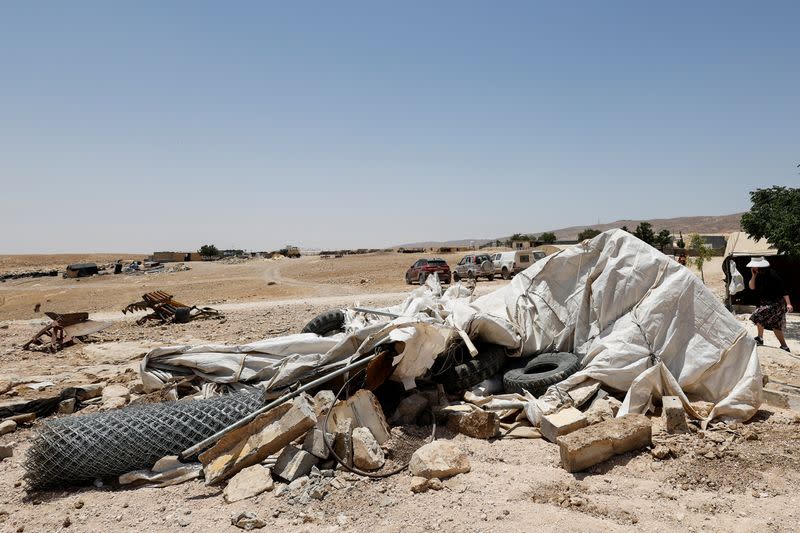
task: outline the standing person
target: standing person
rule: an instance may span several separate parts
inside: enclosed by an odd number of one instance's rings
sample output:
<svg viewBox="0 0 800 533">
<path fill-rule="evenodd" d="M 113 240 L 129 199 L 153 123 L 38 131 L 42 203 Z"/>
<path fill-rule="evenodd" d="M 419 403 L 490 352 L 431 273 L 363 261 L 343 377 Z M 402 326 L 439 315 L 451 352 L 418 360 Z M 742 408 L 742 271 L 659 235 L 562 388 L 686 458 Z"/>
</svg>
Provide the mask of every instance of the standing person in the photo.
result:
<svg viewBox="0 0 800 533">
<path fill-rule="evenodd" d="M 746 266 L 751 269 L 752 276 L 748 284 L 750 289 L 755 291 L 759 299 L 759 305 L 750 319 L 757 326 L 758 334 L 755 338 L 757 345 L 763 345 L 763 335 L 764 329 L 772 330 L 779 342 L 781 350 L 790 351 L 786 343 L 784 335 L 786 313 L 793 310 L 788 293 L 782 280 L 770 268 L 769 262 L 763 257 L 754 257 Z"/>
</svg>

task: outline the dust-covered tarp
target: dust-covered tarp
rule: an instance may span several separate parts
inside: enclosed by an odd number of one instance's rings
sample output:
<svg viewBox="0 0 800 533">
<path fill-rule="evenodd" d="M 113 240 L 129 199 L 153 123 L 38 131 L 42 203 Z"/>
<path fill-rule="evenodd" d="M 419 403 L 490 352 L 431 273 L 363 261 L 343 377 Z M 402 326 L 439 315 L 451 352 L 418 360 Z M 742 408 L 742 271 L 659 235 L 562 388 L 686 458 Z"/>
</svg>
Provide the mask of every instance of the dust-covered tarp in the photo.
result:
<svg viewBox="0 0 800 533">
<path fill-rule="evenodd" d="M 551 389 L 538 400 L 548 410 L 559 404 L 562 393 L 589 379 L 596 379 L 608 390 L 627 391 L 620 414 L 646 412 L 661 395 L 681 396 L 691 416 L 702 418 L 691 409 L 690 401 L 701 400 L 715 404 L 706 420 L 717 418 L 745 420 L 753 416 L 761 402 L 762 379 L 754 339 L 711 291 L 690 270 L 623 230 L 612 230 L 539 261 L 517 275 L 507 286 L 476 299 L 460 282 L 443 292 L 437 280 L 431 277 L 425 286 L 413 290 L 402 304 L 384 310 L 401 316 L 393 319 L 347 311 L 346 332 L 329 337 L 306 334 L 287 335 L 244 345 L 171 346 L 150 351 L 141 363 L 141 376 L 147 390 L 154 390 L 182 376 L 200 376 L 209 388 L 258 386 L 271 390 L 322 374 L 374 349 L 378 344 L 401 341 L 393 378 L 409 387 L 428 370 L 449 339 L 458 335 L 506 346 L 511 356 L 528 356 L 548 352 L 575 352 L 582 360 L 582 369 Z"/>
</svg>

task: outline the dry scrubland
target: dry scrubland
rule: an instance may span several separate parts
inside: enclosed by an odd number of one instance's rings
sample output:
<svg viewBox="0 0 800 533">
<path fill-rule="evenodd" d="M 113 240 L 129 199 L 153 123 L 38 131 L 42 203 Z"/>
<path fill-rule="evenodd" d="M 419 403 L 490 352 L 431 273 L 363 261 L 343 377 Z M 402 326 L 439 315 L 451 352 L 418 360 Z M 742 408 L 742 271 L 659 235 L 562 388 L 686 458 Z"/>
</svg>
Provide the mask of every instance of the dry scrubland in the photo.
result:
<svg viewBox="0 0 800 533">
<path fill-rule="evenodd" d="M 223 503 L 220 489 L 195 481 L 164 489 L 114 490 L 110 488 L 76 487 L 27 496 L 20 483 L 22 458 L 35 425 L 0 437 L 0 444 L 15 443 L 15 457 L 0 462 L 0 531 L 97 531 L 120 530 L 173 531 L 241 531 L 230 526 L 230 514 L 242 510 L 254 511 L 270 521 L 265 531 L 481 531 L 650 530 L 795 531 L 798 524 L 800 501 L 796 488 L 800 482 L 800 417 L 794 412 L 764 407 L 750 424 L 679 440 L 680 457 L 660 462 L 647 453 L 626 454 L 579 474 L 568 474 L 558 466 L 558 447 L 541 440 L 477 440 L 458 435 L 453 440 L 469 454 L 473 471 L 448 480 L 443 490 L 412 495 L 406 473 L 378 482 L 346 475 L 344 488 L 332 492 L 325 500 L 293 506 L 269 493 L 230 505 Z M 90 381 L 128 382 L 134 379 L 142 353 L 156 346 L 207 341 L 241 343 L 297 331 L 315 314 L 338 304 L 387 305 L 400 301 L 409 288 L 401 275 L 417 256 L 401 254 L 375 254 L 337 259 L 254 260 L 239 264 L 190 263 L 190 271 L 149 275 L 100 276 L 88 279 L 43 278 L 0 282 L 0 380 L 57 382 L 57 386 Z M 97 335 L 98 342 L 70 347 L 55 355 L 21 351 L 20 346 L 41 326 L 41 314 L 33 311 L 37 302 L 43 311 L 89 311 L 96 317 L 116 320 L 112 327 Z M 133 317 L 122 317 L 119 309 L 153 289 L 167 290 L 183 303 L 213 305 L 225 312 L 225 320 L 199 321 L 183 325 L 136 326 Z M 764 371 L 774 379 L 800 385 L 799 360 L 772 347 L 759 348 Z M 79 260 L 106 262 L 126 255 L 93 256 L 0 257 L 0 270 L 64 265 Z M 719 258 L 706 267 L 706 282 L 720 295 L 723 289 Z M 789 332 L 794 353 L 800 352 L 800 323 L 793 318 Z M 479 282 L 477 292 L 486 293 L 508 282 Z M 460 256 L 448 255 L 444 257 L 453 266 Z M 767 333 L 767 344 L 777 344 Z"/>
</svg>

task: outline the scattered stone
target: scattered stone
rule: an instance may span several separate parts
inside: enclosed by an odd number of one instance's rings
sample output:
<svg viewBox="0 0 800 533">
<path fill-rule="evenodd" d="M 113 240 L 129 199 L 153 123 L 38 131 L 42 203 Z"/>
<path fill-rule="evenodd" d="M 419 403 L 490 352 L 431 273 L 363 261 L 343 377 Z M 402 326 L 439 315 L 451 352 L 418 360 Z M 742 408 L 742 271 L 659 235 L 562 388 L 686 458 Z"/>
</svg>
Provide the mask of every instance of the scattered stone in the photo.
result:
<svg viewBox="0 0 800 533">
<path fill-rule="evenodd" d="M 318 458 L 324 460 L 328 459 L 331 453 L 325 443 L 325 437 L 331 442 L 334 440 L 333 435 L 327 434 L 319 428 L 314 428 L 308 432 L 303 443 L 303 449 Z"/>
<path fill-rule="evenodd" d="M 325 486 L 321 483 L 316 483 L 308 489 L 308 496 L 313 499 L 323 500 L 327 493 Z"/>
<path fill-rule="evenodd" d="M 352 430 L 353 421 L 350 419 L 343 419 L 336 425 L 336 432 L 334 440 L 334 452 L 339 459 L 345 466 L 352 467 L 353 463 L 353 453 Z"/>
<path fill-rule="evenodd" d="M 442 482 L 439 478 L 432 478 L 430 479 L 429 479 L 427 484 L 429 489 L 438 491 L 444 488 L 444 486 Z"/>
<path fill-rule="evenodd" d="M 639 414 L 627 414 L 627 415 L 577 430 L 559 438 L 561 466 L 569 472 L 575 472 L 583 470 L 608 459 L 615 455 L 623 453 L 651 445 L 651 422 L 646 416 Z"/>
<path fill-rule="evenodd" d="M 231 503 L 253 497 L 272 489 L 274 485 L 269 469 L 259 465 L 253 465 L 253 466 L 245 468 L 239 472 L 230 479 L 223 492 L 224 499 L 227 503 Z"/>
<path fill-rule="evenodd" d="M 655 446 L 651 449 L 651 453 L 655 458 L 660 459 L 668 458 L 671 452 L 669 447 L 661 444 Z"/>
<path fill-rule="evenodd" d="M 275 465 L 273 471 L 277 477 L 289 482 L 293 481 L 298 478 L 309 474 L 312 468 L 319 460 L 309 453 L 292 445 L 288 445 L 283 449 L 278 457 Z"/>
<path fill-rule="evenodd" d="M 117 384 L 112 384 L 102 388 L 102 397 L 105 403 L 108 399 L 113 398 L 122 398 L 126 401 L 130 399 L 130 392 L 127 387 Z"/>
<path fill-rule="evenodd" d="M 66 415 L 74 413 L 76 404 L 76 398 L 70 398 L 59 402 L 57 413 Z"/>
<path fill-rule="evenodd" d="M 353 430 L 352 434 L 353 456 L 353 463 L 355 467 L 366 471 L 379 469 L 385 464 L 385 457 L 383 451 L 368 428 L 364 427 L 358 427 Z"/>
<path fill-rule="evenodd" d="M 460 473 L 470 472 L 470 465 L 467 457 L 453 442 L 437 440 L 421 447 L 414 452 L 409 465 L 412 475 L 428 478 L 447 478 Z"/>
<path fill-rule="evenodd" d="M 262 414 L 245 426 L 229 433 L 222 438 L 210 449 L 199 456 L 199 460 L 203 463 L 207 484 L 213 484 L 229 477 L 244 468 L 259 463 L 303 435 L 317 423 L 317 418 L 307 395 L 301 395 Z"/>
<path fill-rule="evenodd" d="M 0 460 L 13 457 L 13 449 L 11 445 L 0 445 Z"/>
<path fill-rule="evenodd" d="M 330 411 L 331 407 L 335 404 L 336 400 L 335 394 L 330 390 L 320 390 L 313 398 L 314 408 L 318 419 L 324 419 L 325 415 Z"/>
<path fill-rule="evenodd" d="M 95 384 L 87 384 L 76 386 L 76 397 L 78 401 L 84 402 L 87 400 L 99 397 L 102 395 L 105 385 L 105 383 L 97 383 Z"/>
<path fill-rule="evenodd" d="M 594 400 L 588 410 L 584 413 L 586 417 L 588 425 L 593 425 L 601 422 L 605 420 L 609 420 L 615 418 L 615 412 L 612 400 L 617 401 L 612 398 L 603 398 Z"/>
<path fill-rule="evenodd" d="M 499 421 L 495 412 L 489 412 L 481 409 L 477 409 L 469 413 L 458 418 L 458 431 L 467 436 L 479 439 L 489 439 L 495 437 L 499 429 Z"/>
<path fill-rule="evenodd" d="M 310 481 L 308 476 L 302 476 L 289 483 L 287 487 L 289 491 L 294 493 L 299 491 L 305 488 L 305 487 Z"/>
<path fill-rule="evenodd" d="M 84 505 L 84 504 L 83 500 L 82 500 L 78 499 L 80 500 L 75 501 L 74 505 L 73 505 L 75 509 L 81 509 Z"/>
<path fill-rule="evenodd" d="M 393 425 L 410 425 L 415 423 L 418 417 L 429 405 L 429 401 L 427 397 L 419 392 L 405 398 L 401 401 L 392 417 L 392 421 Z"/>
<path fill-rule="evenodd" d="M 428 483 L 428 479 L 420 476 L 415 476 L 411 478 L 410 490 L 415 493 L 419 493 L 426 492 L 429 488 Z"/>
<path fill-rule="evenodd" d="M 124 397 L 109 397 L 111 398 L 104 399 L 100 409 L 105 410 L 109 410 L 122 408 L 126 405 L 127 401 Z"/>
<path fill-rule="evenodd" d="M 540 430 L 542 436 L 551 442 L 556 443 L 558 438 L 563 435 L 566 435 L 576 430 L 588 426 L 587 417 L 580 411 L 572 406 L 555 413 L 544 416 L 541 423 Z"/>
<path fill-rule="evenodd" d="M 686 433 L 689 431 L 686 419 L 686 414 L 681 400 L 676 396 L 662 396 L 662 417 L 664 418 L 667 432 L 671 434 L 680 433 Z"/>
<path fill-rule="evenodd" d="M 574 407 L 579 408 L 589 402 L 597 393 L 600 387 L 600 382 L 592 378 L 581 383 L 571 390 L 568 393 L 572 401 Z"/>
<path fill-rule="evenodd" d="M 16 431 L 17 427 L 17 423 L 12 420 L 6 420 L 0 423 L 0 435 L 4 435 Z"/>
<path fill-rule="evenodd" d="M 186 465 L 180 461 L 176 455 L 172 455 L 170 456 L 165 456 L 155 462 L 152 468 L 153 472 L 161 473 L 169 471 Z"/>
<path fill-rule="evenodd" d="M 31 423 L 35 421 L 37 417 L 35 413 L 24 413 L 8 417 L 4 420 L 11 420 L 15 421 L 18 425 L 23 424 L 27 424 Z"/>
<path fill-rule="evenodd" d="M 6 380 L 0 380 L 0 395 L 4 394 L 12 389 L 14 385 L 13 382 Z"/>
<path fill-rule="evenodd" d="M 69 516 L 66 516 L 63 521 L 62 523 L 63 527 L 70 527 L 71 523 L 71 520 Z"/>
<path fill-rule="evenodd" d="M 231 524 L 239 528 L 247 530 L 259 529 L 266 526 L 266 522 L 258 517 L 256 513 L 246 511 L 242 511 L 231 516 Z"/>
</svg>

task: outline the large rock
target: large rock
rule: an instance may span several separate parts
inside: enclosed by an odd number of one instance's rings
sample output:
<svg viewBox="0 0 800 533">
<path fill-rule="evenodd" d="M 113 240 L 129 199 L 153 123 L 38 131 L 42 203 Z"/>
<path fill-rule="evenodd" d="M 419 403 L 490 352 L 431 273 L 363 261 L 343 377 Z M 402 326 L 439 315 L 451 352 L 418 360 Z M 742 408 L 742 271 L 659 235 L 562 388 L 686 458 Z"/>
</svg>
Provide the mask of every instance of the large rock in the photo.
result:
<svg viewBox="0 0 800 533">
<path fill-rule="evenodd" d="M 226 502 L 231 503 L 253 497 L 258 495 L 273 488 L 274 483 L 269 469 L 259 464 L 244 469 L 231 478 L 223 491 L 223 495 Z"/>
<path fill-rule="evenodd" d="M 651 422 L 646 416 L 639 414 L 628 414 L 622 417 L 604 421 L 594 425 L 577 430 L 558 439 L 562 467 L 570 472 L 578 472 L 608 459 L 616 455 L 651 445 Z"/>
<path fill-rule="evenodd" d="M 446 478 L 461 473 L 470 472 L 470 464 L 468 458 L 453 442 L 438 440 L 420 447 L 412 456 L 409 466 L 412 475 L 427 478 Z"/>
<path fill-rule="evenodd" d="M 499 427 L 499 421 L 495 412 L 488 412 L 481 409 L 477 409 L 469 413 L 458 418 L 458 428 L 459 432 L 471 437 L 481 439 L 488 439 L 493 438 L 497 434 Z"/>
<path fill-rule="evenodd" d="M 392 422 L 396 425 L 410 425 L 415 423 L 418 416 L 429 406 L 429 401 L 427 397 L 419 392 L 403 399 L 398 406 L 392 418 Z"/>
<path fill-rule="evenodd" d="M 383 444 L 390 436 L 390 430 L 380 404 L 374 394 L 369 390 L 361 389 L 348 399 L 335 405 L 331 410 L 326 431 L 335 433 L 338 425 L 342 420 L 349 419 L 353 421 L 353 427 L 368 427 L 379 444 Z"/>
<path fill-rule="evenodd" d="M 0 423 L 0 435 L 4 435 L 16 431 L 17 427 L 17 423 L 13 420 L 6 420 Z"/>
<path fill-rule="evenodd" d="M 352 433 L 353 453 L 353 463 L 355 467 L 366 471 L 379 469 L 385 464 L 385 457 L 383 451 L 368 428 L 364 427 L 359 427 L 354 429 Z"/>
<path fill-rule="evenodd" d="M 317 423 L 316 415 L 307 395 L 301 395 L 291 401 L 280 405 L 260 415 L 248 424 L 225 435 L 210 449 L 199 456 L 199 460 L 203 463 L 207 484 L 212 484 L 228 478 L 244 468 L 257 464 L 303 435 Z"/>
<path fill-rule="evenodd" d="M 11 445 L 0 445 L 0 460 L 7 458 L 11 458 L 13 455 L 13 449 Z"/>
</svg>

